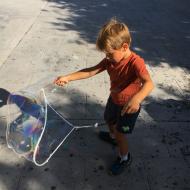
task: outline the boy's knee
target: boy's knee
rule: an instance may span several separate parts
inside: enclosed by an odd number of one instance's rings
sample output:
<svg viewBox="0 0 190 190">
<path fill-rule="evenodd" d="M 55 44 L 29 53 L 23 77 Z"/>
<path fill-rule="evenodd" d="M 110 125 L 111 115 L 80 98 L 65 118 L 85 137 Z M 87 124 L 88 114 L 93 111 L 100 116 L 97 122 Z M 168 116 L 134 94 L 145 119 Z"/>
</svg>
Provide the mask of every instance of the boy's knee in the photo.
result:
<svg viewBox="0 0 190 190">
<path fill-rule="evenodd" d="M 126 134 L 120 132 L 120 130 L 119 132 L 115 126 L 115 131 L 114 129 L 115 136 L 118 141 L 121 141 L 126 140 Z"/>
</svg>

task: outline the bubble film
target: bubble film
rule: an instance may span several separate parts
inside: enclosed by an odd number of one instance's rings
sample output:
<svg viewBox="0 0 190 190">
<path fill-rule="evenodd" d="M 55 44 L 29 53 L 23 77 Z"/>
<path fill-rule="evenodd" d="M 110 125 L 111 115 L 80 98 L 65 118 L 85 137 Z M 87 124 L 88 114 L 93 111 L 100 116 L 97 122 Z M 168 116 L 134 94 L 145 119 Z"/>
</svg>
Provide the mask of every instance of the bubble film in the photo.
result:
<svg viewBox="0 0 190 190">
<path fill-rule="evenodd" d="M 8 119 L 7 136 L 7 140 L 8 146 L 14 150 L 14 151 L 22 156 L 30 160 L 33 159 L 31 155 L 33 155 L 35 149 L 39 138 L 43 129 L 45 120 L 45 110 L 43 105 L 38 102 L 34 98 L 26 97 L 23 92 L 23 95 L 19 94 L 10 94 L 8 98 Z"/>
<path fill-rule="evenodd" d="M 14 150 L 14 152 L 30 161 L 34 162 L 36 165 L 41 166 L 48 162 L 48 161 L 60 146 L 67 137 L 74 129 L 73 125 L 66 121 L 61 114 L 57 112 L 53 107 L 49 105 L 45 95 L 45 91 L 42 89 L 38 95 L 29 93 L 28 91 L 22 91 L 18 93 L 13 93 L 9 95 L 7 103 L 8 107 L 7 124 L 7 135 L 6 133 L 8 147 Z"/>
</svg>

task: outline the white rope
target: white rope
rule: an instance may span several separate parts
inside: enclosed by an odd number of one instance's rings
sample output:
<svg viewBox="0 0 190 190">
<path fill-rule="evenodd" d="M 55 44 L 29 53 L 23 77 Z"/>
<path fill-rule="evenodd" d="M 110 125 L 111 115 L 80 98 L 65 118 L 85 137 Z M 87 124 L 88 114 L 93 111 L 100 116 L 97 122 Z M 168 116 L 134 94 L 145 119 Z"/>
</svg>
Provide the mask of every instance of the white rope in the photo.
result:
<svg viewBox="0 0 190 190">
<path fill-rule="evenodd" d="M 91 127 L 97 128 L 99 126 L 105 125 L 105 123 L 96 123 L 93 125 L 87 125 L 81 126 L 77 126 L 73 127 L 76 129 L 87 128 L 93 128 Z"/>
<path fill-rule="evenodd" d="M 33 156 L 33 160 L 36 165 L 38 166 L 42 166 L 46 164 L 53 155 L 63 143 L 66 139 L 74 130 L 75 129 L 73 125 L 66 120 L 65 120 L 63 116 L 58 112 L 48 103 L 45 93 L 44 89 L 42 88 L 41 90 L 43 94 L 45 102 L 45 121 L 44 125 L 43 130 L 38 140 Z M 60 143 L 57 147 L 44 162 L 40 164 L 38 162 L 37 164 L 36 158 L 37 152 L 39 145 L 40 142 L 42 138 L 46 127 L 47 119 L 47 105 L 52 109 L 67 123 L 72 126 L 73 126 L 73 128 L 65 137 Z"/>
<path fill-rule="evenodd" d="M 45 105 L 45 120 L 44 124 L 43 129 L 39 138 L 36 145 L 35 150 L 34 148 L 33 159 L 34 163 L 38 166 L 42 166 L 46 164 L 48 161 L 47 159 L 44 163 L 40 164 L 38 164 L 36 160 L 37 151 L 38 151 L 39 144 L 41 140 L 45 130 L 47 119 L 47 103 L 45 93 L 43 89 L 41 90 L 42 92 L 44 97 Z"/>
</svg>

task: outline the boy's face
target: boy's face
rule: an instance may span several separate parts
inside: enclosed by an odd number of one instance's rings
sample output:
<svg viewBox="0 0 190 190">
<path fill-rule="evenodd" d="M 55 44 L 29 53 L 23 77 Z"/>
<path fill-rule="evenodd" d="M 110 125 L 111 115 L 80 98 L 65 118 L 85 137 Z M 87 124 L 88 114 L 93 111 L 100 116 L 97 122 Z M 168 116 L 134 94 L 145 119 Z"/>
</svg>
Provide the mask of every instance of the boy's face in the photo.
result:
<svg viewBox="0 0 190 190">
<path fill-rule="evenodd" d="M 117 63 L 119 62 L 125 57 L 126 53 L 126 49 L 127 48 L 123 47 L 117 50 L 113 49 L 106 52 L 105 51 L 106 57 L 107 58 Z M 128 49 L 128 46 L 127 47 Z"/>
<path fill-rule="evenodd" d="M 123 59 L 123 55 L 121 50 L 112 50 L 108 52 L 106 52 L 106 58 L 107 58 L 115 62 L 119 62 Z"/>
</svg>

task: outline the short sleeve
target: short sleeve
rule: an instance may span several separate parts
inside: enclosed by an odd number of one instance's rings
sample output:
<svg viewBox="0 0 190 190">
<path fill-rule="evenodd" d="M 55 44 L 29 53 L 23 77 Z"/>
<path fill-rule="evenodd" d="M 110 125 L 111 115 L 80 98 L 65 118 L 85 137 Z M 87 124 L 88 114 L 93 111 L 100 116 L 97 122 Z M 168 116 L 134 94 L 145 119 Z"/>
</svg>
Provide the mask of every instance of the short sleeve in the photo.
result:
<svg viewBox="0 0 190 190">
<path fill-rule="evenodd" d="M 141 76 L 149 74 L 148 70 L 147 69 L 145 64 L 144 59 L 143 59 L 139 57 L 133 62 L 135 63 L 133 63 L 136 75 L 141 78 Z"/>
<path fill-rule="evenodd" d="M 102 71 L 106 70 L 107 68 L 107 64 L 108 60 L 105 58 L 101 61 L 100 62 L 98 65 L 98 66 L 101 70 Z"/>
</svg>

